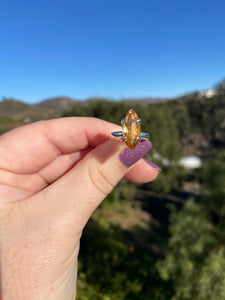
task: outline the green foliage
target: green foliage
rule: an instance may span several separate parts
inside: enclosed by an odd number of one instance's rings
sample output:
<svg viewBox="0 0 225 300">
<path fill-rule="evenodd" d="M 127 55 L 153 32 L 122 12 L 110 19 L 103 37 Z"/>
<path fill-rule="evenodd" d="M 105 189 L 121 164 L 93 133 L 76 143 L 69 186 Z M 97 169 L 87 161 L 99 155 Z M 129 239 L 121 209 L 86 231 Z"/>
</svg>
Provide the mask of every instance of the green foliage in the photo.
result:
<svg viewBox="0 0 225 300">
<path fill-rule="evenodd" d="M 198 101 L 195 99 L 191 99 L 187 101 L 186 100 L 185 106 L 186 104 L 187 109 L 191 124 L 190 129 L 193 132 L 201 132 L 203 128 L 203 123 L 204 115 L 206 110 L 205 101 L 201 100 L 202 101 Z"/>
<path fill-rule="evenodd" d="M 183 101 L 175 101 L 171 103 L 172 109 L 172 116 L 176 123 L 176 127 L 178 131 L 179 137 L 180 138 L 190 133 L 191 129 L 191 124 L 192 118 L 190 118 L 188 108 L 185 102 Z"/>
<path fill-rule="evenodd" d="M 224 79 L 215 85 L 215 89 L 218 95 L 225 95 L 225 77 Z"/>
<path fill-rule="evenodd" d="M 213 212 L 220 221 L 225 224 L 224 218 L 225 214 L 225 157 L 225 150 L 222 150 L 215 156 L 209 159 L 207 163 L 204 165 L 200 175 L 203 187 L 203 197 L 204 201 L 207 205 L 207 209 Z"/>
<path fill-rule="evenodd" d="M 224 232 L 225 224 L 224 214 L 225 202 L 225 168 L 224 163 L 225 155 L 225 151 L 222 151 L 207 162 L 203 168 L 201 175 L 203 186 L 203 195 L 197 203 L 190 199 L 178 213 L 175 209 L 171 215 L 171 224 L 169 228 L 171 236 L 169 240 L 169 251 L 165 260 L 157 264 L 161 275 L 164 280 L 172 280 L 175 289 L 175 293 L 172 299 L 176 300 L 197 299 L 195 300 L 212 299 L 225 299 L 225 287 L 224 283 L 225 277 L 225 236 Z"/>
<path fill-rule="evenodd" d="M 170 231 L 171 237 L 169 241 L 169 246 L 170 250 L 165 261 L 158 264 L 158 265 L 162 278 L 166 280 L 172 279 L 176 290 L 174 297 L 172 299 L 176 300 L 197 299 L 198 292 L 197 287 L 204 261 L 208 256 L 211 247 L 215 246 L 215 242 L 213 227 L 209 220 L 208 216 L 201 205 L 196 204 L 193 200 L 189 200 L 184 207 L 179 213 L 174 211 L 171 216 L 171 220 Z"/>
<path fill-rule="evenodd" d="M 215 249 L 211 251 L 204 264 L 202 268 L 200 276 L 199 275 L 197 290 L 198 288 L 198 295 L 197 299 L 200 300 L 206 300 L 204 299 L 210 300 L 221 299 L 221 300 L 225 299 L 225 252 L 224 245 L 220 247 Z"/>
<path fill-rule="evenodd" d="M 117 225 L 110 222 L 101 217 L 96 224 L 92 219 L 85 230 L 81 243 L 81 247 L 78 277 L 78 300 L 94 299 L 99 300 L 126 300 L 124 299 L 135 300 L 150 299 L 167 300 L 171 295 L 171 289 L 168 284 L 163 282 L 160 278 L 154 265 L 154 262 L 148 250 L 137 243 L 131 233 L 125 232 Z"/>
<path fill-rule="evenodd" d="M 179 159 L 182 153 L 182 151 L 179 142 L 179 135 L 177 126 L 174 118 L 173 113 L 169 105 L 165 104 L 161 104 L 159 105 L 150 105 L 143 111 L 141 115 L 150 129 L 151 140 L 153 145 L 152 153 L 157 152 L 162 156 L 172 161 Z"/>
<path fill-rule="evenodd" d="M 224 120 L 225 108 L 225 95 L 223 96 L 218 96 L 208 99 L 209 98 L 204 98 L 199 101 L 194 101 L 194 100 L 187 102 L 188 112 L 189 110 L 189 115 L 192 121 L 192 131 L 198 131 L 202 133 L 205 137 L 213 142 L 217 139 L 224 141 L 224 134 L 225 124 Z M 224 147 L 224 142 L 223 145 Z"/>
<path fill-rule="evenodd" d="M 179 190 L 181 187 L 184 180 L 185 177 L 186 179 L 186 174 L 183 168 L 178 166 L 169 166 L 165 167 L 161 166 L 162 169 L 156 180 L 151 183 L 151 188 L 156 192 L 158 196 L 163 196 L 167 193 L 171 192 L 171 190 Z M 161 163 L 157 162 L 156 162 L 158 166 Z"/>
<path fill-rule="evenodd" d="M 1 115 L 0 120 L 0 135 L 15 127 L 22 124 L 21 120 L 15 120 L 11 118 L 7 117 L 2 117 Z"/>
<path fill-rule="evenodd" d="M 101 204 L 102 207 L 108 207 L 106 206 L 112 207 L 112 204 L 116 204 L 119 202 L 126 202 L 134 200 L 136 193 L 136 188 L 134 183 L 129 182 L 124 179 L 123 178 Z"/>
<path fill-rule="evenodd" d="M 179 133 L 179 137 L 180 139 L 193 133 L 200 133 L 205 137 L 212 143 L 216 140 L 218 140 L 224 145 L 225 134 L 224 136 L 225 128 L 224 116 L 225 114 L 225 95 L 219 95 L 212 98 L 201 97 L 203 98 L 190 97 L 172 101 L 166 104 L 173 110 L 173 114 Z"/>
<path fill-rule="evenodd" d="M 119 102 L 111 101 L 106 101 L 102 99 L 95 99 L 83 104 L 77 104 L 69 111 L 64 113 L 63 115 L 64 117 L 69 116 L 78 116 L 93 117 L 102 119 L 116 123 L 120 121 L 122 117 L 124 117 L 127 112 L 129 108 L 129 105 L 123 102 L 117 103 Z"/>
</svg>

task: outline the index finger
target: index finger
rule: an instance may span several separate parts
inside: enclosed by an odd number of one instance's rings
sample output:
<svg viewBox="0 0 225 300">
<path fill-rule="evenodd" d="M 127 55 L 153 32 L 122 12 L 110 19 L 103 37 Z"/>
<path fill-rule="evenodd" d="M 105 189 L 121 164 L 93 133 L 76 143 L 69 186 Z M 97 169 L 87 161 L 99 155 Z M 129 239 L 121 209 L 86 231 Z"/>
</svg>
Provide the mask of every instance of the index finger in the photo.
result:
<svg viewBox="0 0 225 300">
<path fill-rule="evenodd" d="M 9 169 L 15 172 L 21 173 L 35 172 L 45 166 L 57 157 L 58 155 L 72 153 L 86 149 L 95 147 L 107 140 L 111 131 L 118 130 L 119 126 L 96 118 L 76 117 L 70 117 L 68 118 L 62 118 L 45 121 L 41 121 L 20 127 L 6 133 L 0 137 L 0 167 L 7 170 Z"/>
</svg>

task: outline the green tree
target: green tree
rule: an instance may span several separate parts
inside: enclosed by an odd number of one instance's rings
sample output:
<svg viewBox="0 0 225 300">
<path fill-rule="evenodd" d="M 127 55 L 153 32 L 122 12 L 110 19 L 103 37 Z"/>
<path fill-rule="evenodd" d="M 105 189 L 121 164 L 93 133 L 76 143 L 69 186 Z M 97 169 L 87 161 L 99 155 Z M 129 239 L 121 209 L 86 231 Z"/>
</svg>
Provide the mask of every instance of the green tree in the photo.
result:
<svg viewBox="0 0 225 300">
<path fill-rule="evenodd" d="M 215 89 L 218 95 L 225 95 L 225 78 L 219 82 L 215 85 Z"/>
<path fill-rule="evenodd" d="M 198 201 L 189 200 L 179 212 L 174 210 L 171 215 L 171 224 L 169 228 L 170 233 L 169 246 L 169 250 L 165 260 L 157 264 L 161 275 L 164 280 L 171 280 L 173 284 L 175 292 L 172 300 L 183 300 L 194 299 L 198 300 L 209 299 L 225 299 L 225 287 L 224 283 L 225 277 L 225 230 L 225 221 L 224 217 L 225 203 L 225 167 L 224 163 L 225 157 L 225 149 L 206 162 L 201 172 L 201 177 L 203 188 L 203 194 Z"/>
<path fill-rule="evenodd" d="M 171 216 L 170 232 L 171 236 L 169 240 L 169 248 L 170 250 L 165 260 L 158 264 L 160 273 L 163 279 L 168 280 L 172 280 L 175 290 L 175 294 L 172 299 L 177 300 L 197 299 L 198 293 L 198 286 L 199 276 L 203 268 L 205 259 L 208 258 L 211 248 L 215 246 L 216 241 L 214 235 L 213 227 L 206 212 L 203 207 L 192 200 L 189 200 L 180 212 L 174 211 Z"/>
<path fill-rule="evenodd" d="M 191 126 L 191 119 L 189 115 L 186 103 L 183 101 L 173 101 L 167 105 L 170 105 L 172 110 L 172 115 L 176 123 L 176 127 L 178 131 L 179 135 L 179 139 L 181 139 L 185 136 L 189 134 L 190 134 Z"/>
<path fill-rule="evenodd" d="M 202 267 L 200 276 L 199 276 L 197 288 L 198 290 L 198 295 L 197 299 L 200 300 L 206 300 L 204 299 L 211 300 L 219 299 L 221 300 L 225 299 L 225 262 L 225 250 L 224 246 L 222 246 L 212 250 L 209 255 L 205 261 L 204 266 Z"/>
<path fill-rule="evenodd" d="M 137 242 L 132 232 L 127 232 L 121 229 L 119 225 L 114 224 L 101 217 L 97 222 L 92 220 L 88 224 L 81 241 L 81 249 L 79 262 L 78 283 L 78 300 L 96 299 L 97 300 L 134 300 L 151 299 L 166 300 L 170 298 L 171 294 L 171 287 L 160 278 L 154 265 L 154 261 L 150 252 L 149 247 L 144 247 Z"/>
<path fill-rule="evenodd" d="M 225 180 L 225 149 L 214 156 L 215 157 L 210 158 L 204 166 L 200 174 L 200 178 L 202 182 L 203 188 L 203 196 L 202 200 L 204 203 L 207 210 L 211 213 L 213 213 L 214 219 L 216 218 L 218 225 L 225 226 Z"/>
</svg>

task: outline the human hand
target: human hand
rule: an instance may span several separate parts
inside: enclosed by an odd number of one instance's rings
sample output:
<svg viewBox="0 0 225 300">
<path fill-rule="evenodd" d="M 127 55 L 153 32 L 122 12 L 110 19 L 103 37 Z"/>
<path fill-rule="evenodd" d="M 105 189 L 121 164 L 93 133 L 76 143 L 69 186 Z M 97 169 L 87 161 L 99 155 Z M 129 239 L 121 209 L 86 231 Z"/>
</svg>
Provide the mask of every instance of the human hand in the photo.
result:
<svg viewBox="0 0 225 300">
<path fill-rule="evenodd" d="M 0 137 L 0 233 L 1 299 L 20 300 L 51 299 L 64 300 L 75 299 L 76 290 L 77 258 L 79 250 L 79 243 L 82 231 L 91 214 L 122 177 L 135 182 L 148 182 L 154 180 L 158 174 L 158 170 L 146 161 L 141 159 L 129 169 L 125 164 L 120 154 L 126 148 L 123 143 L 109 139 L 110 132 L 118 130 L 118 126 L 101 120 L 90 118 L 65 118 L 38 122 L 15 129 L 5 134 Z M 142 146 L 142 157 L 149 149 L 150 142 L 146 142 L 147 146 Z M 132 162 L 136 160 L 141 157 L 136 157 Z"/>
</svg>

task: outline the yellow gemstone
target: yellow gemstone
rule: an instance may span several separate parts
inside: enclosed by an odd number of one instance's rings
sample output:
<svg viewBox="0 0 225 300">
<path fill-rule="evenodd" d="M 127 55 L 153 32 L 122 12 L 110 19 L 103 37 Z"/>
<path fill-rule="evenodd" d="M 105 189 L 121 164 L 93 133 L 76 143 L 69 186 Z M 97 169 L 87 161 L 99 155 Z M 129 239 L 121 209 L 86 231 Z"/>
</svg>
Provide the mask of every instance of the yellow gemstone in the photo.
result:
<svg viewBox="0 0 225 300">
<path fill-rule="evenodd" d="M 132 109 L 130 109 L 127 114 L 125 118 L 126 122 L 125 121 L 122 125 L 122 133 L 125 138 L 125 142 L 129 148 L 129 149 L 133 150 L 136 146 L 138 142 L 138 138 L 140 135 L 141 131 L 140 122 L 138 122 L 138 118 L 139 120 L 137 113 Z"/>
</svg>

